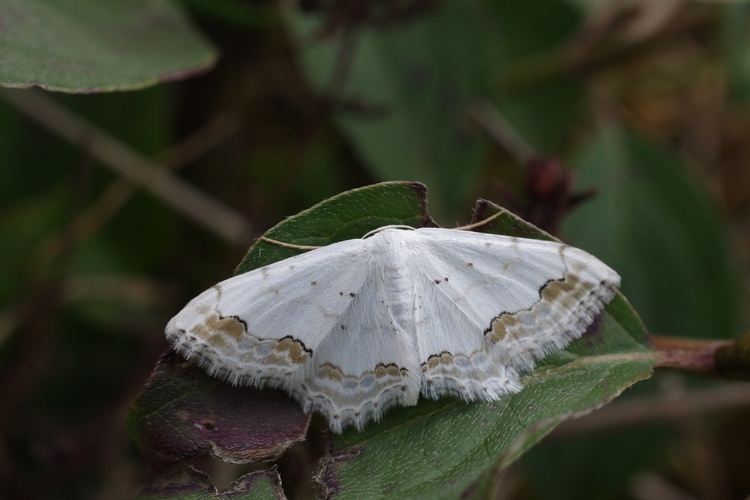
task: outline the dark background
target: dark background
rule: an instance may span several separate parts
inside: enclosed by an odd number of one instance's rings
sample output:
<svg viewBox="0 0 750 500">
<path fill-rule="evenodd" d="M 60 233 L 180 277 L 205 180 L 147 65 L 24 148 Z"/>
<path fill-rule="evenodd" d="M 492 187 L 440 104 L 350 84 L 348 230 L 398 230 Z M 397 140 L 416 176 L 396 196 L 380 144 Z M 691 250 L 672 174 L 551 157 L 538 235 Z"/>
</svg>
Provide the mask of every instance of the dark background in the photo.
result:
<svg viewBox="0 0 750 500">
<path fill-rule="evenodd" d="M 385 180 L 418 180 L 427 183 L 430 214 L 445 227 L 467 222 L 475 198 L 490 198 L 560 237 L 597 255 L 623 275 L 623 291 L 652 332 L 676 337 L 733 338 L 748 324 L 744 305 L 749 257 L 750 145 L 750 48 L 748 7 L 745 3 L 521 1 L 329 1 L 292 3 L 194 0 L 178 3 L 222 55 L 215 67 L 200 76 L 130 92 L 80 96 L 15 89 L 39 96 L 38 108 L 50 98 L 138 153 L 178 172 L 173 173 L 236 214 L 247 232 L 233 239 L 219 229 L 230 221 L 217 219 L 211 229 L 136 184 L 129 184 L 91 152 L 86 134 L 72 144 L 0 98 L 0 497 L 127 498 L 150 476 L 124 425 L 128 410 L 165 345 L 164 324 L 191 296 L 231 274 L 252 241 L 275 223 L 343 190 Z M 743 385 L 666 371 L 637 386 L 618 401 L 617 418 L 590 416 L 584 425 L 562 427 L 504 473 L 496 498 L 741 498 L 750 491 L 748 469 L 750 389 Z"/>
</svg>

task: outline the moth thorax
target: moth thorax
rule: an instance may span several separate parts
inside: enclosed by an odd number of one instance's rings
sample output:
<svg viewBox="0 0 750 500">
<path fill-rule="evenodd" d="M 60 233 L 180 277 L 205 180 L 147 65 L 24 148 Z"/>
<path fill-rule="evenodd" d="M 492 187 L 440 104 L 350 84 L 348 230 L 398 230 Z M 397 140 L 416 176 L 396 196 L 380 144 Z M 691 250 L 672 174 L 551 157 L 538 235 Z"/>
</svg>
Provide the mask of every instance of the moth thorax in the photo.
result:
<svg viewBox="0 0 750 500">
<path fill-rule="evenodd" d="M 414 281 L 411 275 L 411 270 L 408 264 L 409 259 L 405 239 L 398 237 L 404 232 L 396 230 L 392 231 L 386 231 L 371 238 L 371 250 L 375 261 L 380 263 L 380 267 L 377 271 L 380 275 L 384 292 L 383 296 L 388 302 L 384 305 L 388 308 L 390 318 L 402 329 L 407 332 L 412 332 L 414 328 Z"/>
</svg>

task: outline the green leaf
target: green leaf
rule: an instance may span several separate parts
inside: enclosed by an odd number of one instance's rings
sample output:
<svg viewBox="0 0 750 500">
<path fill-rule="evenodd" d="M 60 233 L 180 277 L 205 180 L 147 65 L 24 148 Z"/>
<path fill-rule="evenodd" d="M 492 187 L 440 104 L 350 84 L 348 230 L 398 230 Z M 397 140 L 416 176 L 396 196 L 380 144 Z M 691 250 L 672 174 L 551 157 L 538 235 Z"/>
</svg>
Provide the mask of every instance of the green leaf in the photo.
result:
<svg viewBox="0 0 750 500">
<path fill-rule="evenodd" d="M 717 373 L 721 374 L 723 377 L 746 381 L 750 381 L 750 332 L 746 332 L 739 337 L 733 344 L 719 348 L 715 355 L 715 360 Z"/>
<path fill-rule="evenodd" d="M 323 492 L 338 492 L 337 498 L 359 498 L 365 496 L 384 496 L 418 498 L 455 498 L 467 489 L 488 470 L 509 465 L 563 420 L 588 412 L 608 402 L 634 383 L 650 376 L 655 357 L 653 352 L 646 347 L 647 335 L 640 321 L 622 296 L 617 296 L 607 308 L 600 322 L 565 351 L 548 356 L 533 371 L 524 377 L 525 386 L 522 392 L 491 403 L 467 404 L 452 400 L 422 401 L 415 407 L 392 410 L 380 423 L 368 425 L 363 432 L 350 431 L 333 438 L 333 452 L 324 462 L 318 475 Z M 505 211 L 502 216 L 482 227 L 482 231 L 546 239 L 550 237 Z M 486 202 L 479 202 L 475 215 L 481 219 L 502 209 Z"/>
<path fill-rule="evenodd" d="M 624 129 L 612 127 L 595 136 L 572 161 L 582 189 L 595 188 L 598 195 L 572 212 L 563 224 L 563 234 L 568 241 L 597 255 L 622 275 L 622 292 L 632 299 L 635 307 L 650 330 L 678 336 L 720 337 L 734 335 L 737 310 L 722 224 L 702 189 L 686 173 L 687 169 L 673 153 Z M 668 428 L 642 426 L 637 429 L 583 436 L 574 440 L 562 440 L 531 453 L 525 463 L 541 499 L 605 498 L 619 494 L 635 472 L 649 467 L 671 435 Z M 653 384 L 640 384 L 631 395 L 655 388 Z M 611 460 L 612 450 L 617 450 L 617 461 Z"/>
<path fill-rule="evenodd" d="M 748 44 L 748 30 L 747 19 L 750 12 L 750 5 L 745 2 L 738 4 L 728 4 L 721 7 L 722 14 L 721 19 L 721 32 L 726 61 L 727 78 L 729 86 L 730 96 L 733 101 L 746 105 L 750 102 L 750 44 Z"/>
<path fill-rule="evenodd" d="M 185 15 L 169 2 L 160 0 L 109 0 L 92 2 L 85 0 L 2 0 L 3 19 L 0 31 L 0 85 L 24 88 L 34 86 L 56 91 L 84 93 L 139 89 L 165 81 L 185 78 L 212 66 L 216 58 L 215 49 L 199 34 L 191 28 Z"/>
<path fill-rule="evenodd" d="M 3 277 L 0 287 L 0 302 L 5 308 L 18 295 L 28 293 L 29 275 L 37 270 L 26 263 L 38 254 L 38 242 L 64 221 L 66 202 L 65 194 L 58 191 L 53 191 L 10 205 L 4 206 L 0 213 L 0 232 L 3 236 L 3 243 L 0 247 L 0 273 Z M 0 344 L 4 341 L 0 337 Z"/>
<path fill-rule="evenodd" d="M 533 485 L 533 498 L 540 500 L 577 500 L 582 498 L 605 499 L 623 497 L 622 493 L 630 488 L 635 475 L 656 466 L 660 461 L 660 452 L 674 434 L 674 425 L 670 422 L 662 424 L 623 426 L 604 432 L 582 433 L 568 439 L 552 439 L 533 449 L 521 459 L 519 466 L 528 478 L 528 484 Z M 636 391 L 644 384 L 639 384 Z"/>
<path fill-rule="evenodd" d="M 357 498 L 369 493 L 377 496 L 457 498 L 487 469 L 508 466 L 561 422 L 575 415 L 583 414 L 610 401 L 631 384 L 650 375 L 653 358 L 651 353 L 635 341 L 623 325 L 617 323 L 619 313 L 633 315 L 627 305 L 619 298 L 604 319 L 606 325 L 597 339 L 584 338 L 564 353 L 546 361 L 524 379 L 525 387 L 521 393 L 490 403 L 467 404 L 456 401 L 421 401 L 417 407 L 394 410 L 380 424 L 368 426 L 363 433 L 350 432 L 334 440 L 334 451 L 319 475 L 329 489 L 335 488 L 342 498 Z M 596 352 L 586 352 L 591 343 L 600 343 Z"/>
<path fill-rule="evenodd" d="M 572 213 L 563 227 L 563 234 L 573 243 L 597 255 L 622 275 L 622 292 L 633 298 L 634 305 L 650 330 L 684 336 L 707 337 L 731 337 L 737 333 L 738 313 L 736 298 L 737 287 L 732 274 L 726 237 L 716 211 L 696 182 L 685 173 L 686 169 L 672 153 L 622 129 L 612 128 L 603 132 L 588 145 L 573 162 L 582 188 L 597 188 L 597 197 Z"/>
<path fill-rule="evenodd" d="M 539 155 L 553 155 L 560 150 L 564 141 L 574 126 L 583 101 L 582 87 L 578 81 L 568 76 L 562 76 L 547 81 L 509 91 L 497 100 L 497 106 L 522 137 L 526 140 Z"/>
<path fill-rule="evenodd" d="M 500 39 L 499 57 L 495 63 L 497 78 L 501 92 L 495 98 L 496 105 L 523 137 L 539 154 L 551 154 L 559 150 L 561 143 L 569 133 L 583 100 L 582 85 L 566 71 L 561 71 L 561 62 L 567 60 L 566 44 L 578 33 L 583 19 L 581 13 L 568 2 L 559 0 L 538 0 L 531 2 L 524 0 L 505 0 L 489 3 L 489 9 Z"/>
<path fill-rule="evenodd" d="M 264 237 L 293 245 L 324 246 L 335 242 L 358 238 L 373 230 L 386 225 L 407 225 L 413 227 L 431 226 L 435 225 L 426 213 L 426 189 L 424 185 L 412 182 L 389 182 L 349 191 L 333 197 L 281 222 L 265 233 Z M 250 249 L 234 273 L 240 274 L 301 253 L 302 250 L 290 248 L 259 239 Z"/>
<path fill-rule="evenodd" d="M 469 103 L 481 97 L 486 83 L 485 69 L 489 63 L 483 51 L 484 41 L 482 30 L 466 29 L 466 26 L 482 26 L 480 13 L 475 11 L 469 1 L 442 2 L 433 10 L 426 10 L 413 18 L 394 22 L 385 27 L 356 27 L 349 38 L 339 34 L 323 38 L 318 35 L 323 24 L 320 17 L 289 8 L 286 13 L 307 76 L 320 93 L 345 104 L 335 110 L 334 118 L 372 172 L 382 180 L 415 180 L 431 185 L 433 210 L 438 216 L 452 215 L 464 203 L 475 182 L 484 157 L 481 142 L 471 131 L 466 116 Z M 337 65 L 347 68 L 339 76 Z M 352 51 L 348 57 L 342 47 Z"/>
<path fill-rule="evenodd" d="M 576 34 L 576 30 L 582 21 L 582 14 L 566 0 L 537 0 L 533 3 L 523 0 L 505 0 L 501 2 L 488 2 L 488 8 L 493 20 L 497 26 L 502 45 L 501 57 L 504 63 L 512 63 L 524 60 L 529 57 L 548 50 L 568 41 Z"/>
<path fill-rule="evenodd" d="M 559 423 L 573 416 L 586 413 L 608 402 L 632 384 L 649 376 L 656 356 L 647 346 L 647 335 L 638 318 L 622 296 L 617 296 L 583 337 L 570 345 L 568 349 L 545 358 L 534 371 L 525 375 L 523 392 L 490 403 L 468 404 L 455 400 L 421 400 L 417 406 L 390 410 L 380 423 L 368 425 L 363 432 L 351 431 L 332 437 L 332 447 L 316 476 L 324 493 L 338 492 L 339 496 L 357 498 L 372 496 L 453 498 L 470 488 L 490 470 L 509 465 Z M 319 245 L 361 236 L 385 224 L 407 224 L 417 227 L 433 224 L 425 211 L 425 187 L 419 184 L 394 182 L 371 186 L 340 194 L 284 221 L 266 233 L 265 237 L 293 244 Z M 490 202 L 480 201 L 473 214 L 477 220 L 496 216 L 476 229 L 486 232 L 544 239 L 552 238 Z M 300 252 L 262 239 L 252 247 L 236 272 L 244 272 Z M 148 405 L 157 408 L 158 400 Z"/>
</svg>

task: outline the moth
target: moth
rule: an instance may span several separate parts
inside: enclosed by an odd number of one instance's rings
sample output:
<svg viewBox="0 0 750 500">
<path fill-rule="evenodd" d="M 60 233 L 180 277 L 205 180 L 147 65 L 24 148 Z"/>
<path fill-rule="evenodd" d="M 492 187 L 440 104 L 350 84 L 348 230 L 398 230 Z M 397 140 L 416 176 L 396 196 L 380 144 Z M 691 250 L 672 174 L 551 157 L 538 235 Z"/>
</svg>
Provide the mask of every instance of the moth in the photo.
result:
<svg viewBox="0 0 750 500">
<path fill-rule="evenodd" d="M 592 255 L 566 244 L 452 229 L 385 226 L 361 238 L 334 243 L 225 280 L 197 296 L 166 325 L 166 337 L 178 352 L 202 365 L 210 375 L 220 377 L 234 384 L 283 389 L 307 411 L 323 413 L 334 433 L 352 425 L 361 430 L 371 420 L 379 420 L 390 407 L 416 405 L 420 396 L 435 399 L 449 396 L 467 401 L 492 401 L 522 389 L 520 374 L 533 368 L 535 362 L 580 337 L 614 295 L 621 281 L 617 273 Z"/>
</svg>

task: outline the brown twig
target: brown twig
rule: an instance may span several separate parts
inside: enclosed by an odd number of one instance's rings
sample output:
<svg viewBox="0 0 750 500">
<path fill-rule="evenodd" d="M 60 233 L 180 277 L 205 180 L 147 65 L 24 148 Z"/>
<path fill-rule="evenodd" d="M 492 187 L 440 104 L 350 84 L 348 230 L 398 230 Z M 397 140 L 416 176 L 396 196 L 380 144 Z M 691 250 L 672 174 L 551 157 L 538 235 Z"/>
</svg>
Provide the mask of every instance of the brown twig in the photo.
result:
<svg viewBox="0 0 750 500">
<path fill-rule="evenodd" d="M 85 210 L 72 214 L 71 219 L 65 228 L 42 241 L 32 253 L 35 257 L 31 259 L 40 275 L 47 273 L 49 264 L 56 262 L 74 246 L 96 233 L 114 216 L 137 190 L 137 185 L 120 177 L 105 188 L 97 200 Z M 238 121 L 225 113 L 214 118 L 198 130 L 160 154 L 160 158 L 167 167 L 174 170 L 193 160 L 235 132 L 238 126 Z M 114 285 L 109 289 L 125 292 L 133 289 L 132 283 L 137 282 L 138 291 L 131 294 L 130 298 L 149 296 L 148 292 L 155 297 L 161 293 L 160 285 L 129 279 L 114 284 L 107 278 L 86 279 L 73 277 L 61 282 L 62 301 L 75 300 L 74 296 L 78 295 L 93 282 L 100 285 L 108 281 Z M 17 307 L 10 307 L 0 312 L 0 345 L 21 323 L 23 319 L 19 315 Z M 81 200 L 86 196 L 74 195 L 72 199 Z"/>
<path fill-rule="evenodd" d="M 485 100 L 471 104 L 468 110 L 469 116 L 484 130 L 487 135 L 503 148 L 519 163 L 523 164 L 538 156 L 535 150 L 495 106 Z"/>
<path fill-rule="evenodd" d="M 695 390 L 684 392 L 672 397 L 666 397 L 660 394 L 614 403 L 581 418 L 565 422 L 552 432 L 553 437 L 562 437 L 591 433 L 591 432 L 650 422 L 671 421 L 677 418 L 703 413 L 719 412 L 737 408 L 750 407 L 750 385 L 740 383 L 732 383 L 709 389 Z"/>
<path fill-rule="evenodd" d="M 733 345 L 734 341 L 728 340 L 693 339 L 689 338 L 654 336 L 653 342 L 659 356 L 659 360 L 654 367 L 678 368 L 684 370 L 705 373 L 717 373 L 717 368 L 714 358 L 718 349 Z"/>
<path fill-rule="evenodd" d="M 505 92 L 511 92 L 531 87 L 564 75 L 595 71 L 612 64 L 616 64 L 634 55 L 641 55 L 666 43 L 670 43 L 688 31 L 710 27 L 711 17 L 702 12 L 690 12 L 677 18 L 649 37 L 631 43 L 613 42 L 607 39 L 608 31 L 593 36 L 587 32 L 584 36 L 574 39 L 566 45 L 558 46 L 512 65 L 503 71 L 502 81 L 498 82 L 498 86 Z"/>
<path fill-rule="evenodd" d="M 742 407 L 750 407 L 750 385 L 732 383 L 723 386 L 700 390 L 675 392 L 650 396 L 613 404 L 582 418 L 565 422 L 554 431 L 553 436 L 564 436 L 655 421 L 666 421 L 699 413 L 715 412 Z M 653 341 L 657 357 L 656 367 L 668 368 L 705 373 L 723 377 L 746 379 L 750 370 L 750 332 L 732 340 L 697 339 L 676 337 L 654 336 Z"/>
<path fill-rule="evenodd" d="M 97 232 L 112 218 L 137 191 L 138 187 L 126 179 L 118 178 L 103 190 L 99 198 L 86 209 L 77 214 L 71 221 L 67 229 L 63 232 L 64 238 L 60 233 L 52 235 L 40 243 L 38 247 L 33 253 L 38 256 L 34 259 L 37 268 L 45 270 L 48 263 L 53 262 L 71 245 L 77 245 Z M 223 113 L 210 121 L 206 125 L 160 154 L 159 158 L 168 169 L 175 170 L 190 162 L 223 140 L 237 129 L 238 121 Z"/>
<path fill-rule="evenodd" d="M 227 240 L 238 245 L 246 246 L 250 240 L 251 229 L 245 217 L 193 187 L 181 179 L 170 174 L 168 170 L 141 155 L 125 144 L 65 108 L 43 93 L 30 90 L 1 90 L 0 96 L 7 102 L 61 137 L 76 145 L 81 143 L 81 138 L 91 138 L 86 145 L 90 154 L 128 180 L 148 190 L 173 208 Z"/>
<path fill-rule="evenodd" d="M 285 166 L 284 173 L 281 177 L 282 181 L 268 199 L 283 199 L 292 188 L 294 179 L 297 179 L 317 139 L 324 130 L 334 108 L 344 101 L 343 92 L 356 51 L 358 36 L 354 26 L 348 25 L 341 34 L 337 53 L 326 85 L 317 97 L 317 101 L 302 135 L 293 149 Z"/>
</svg>

